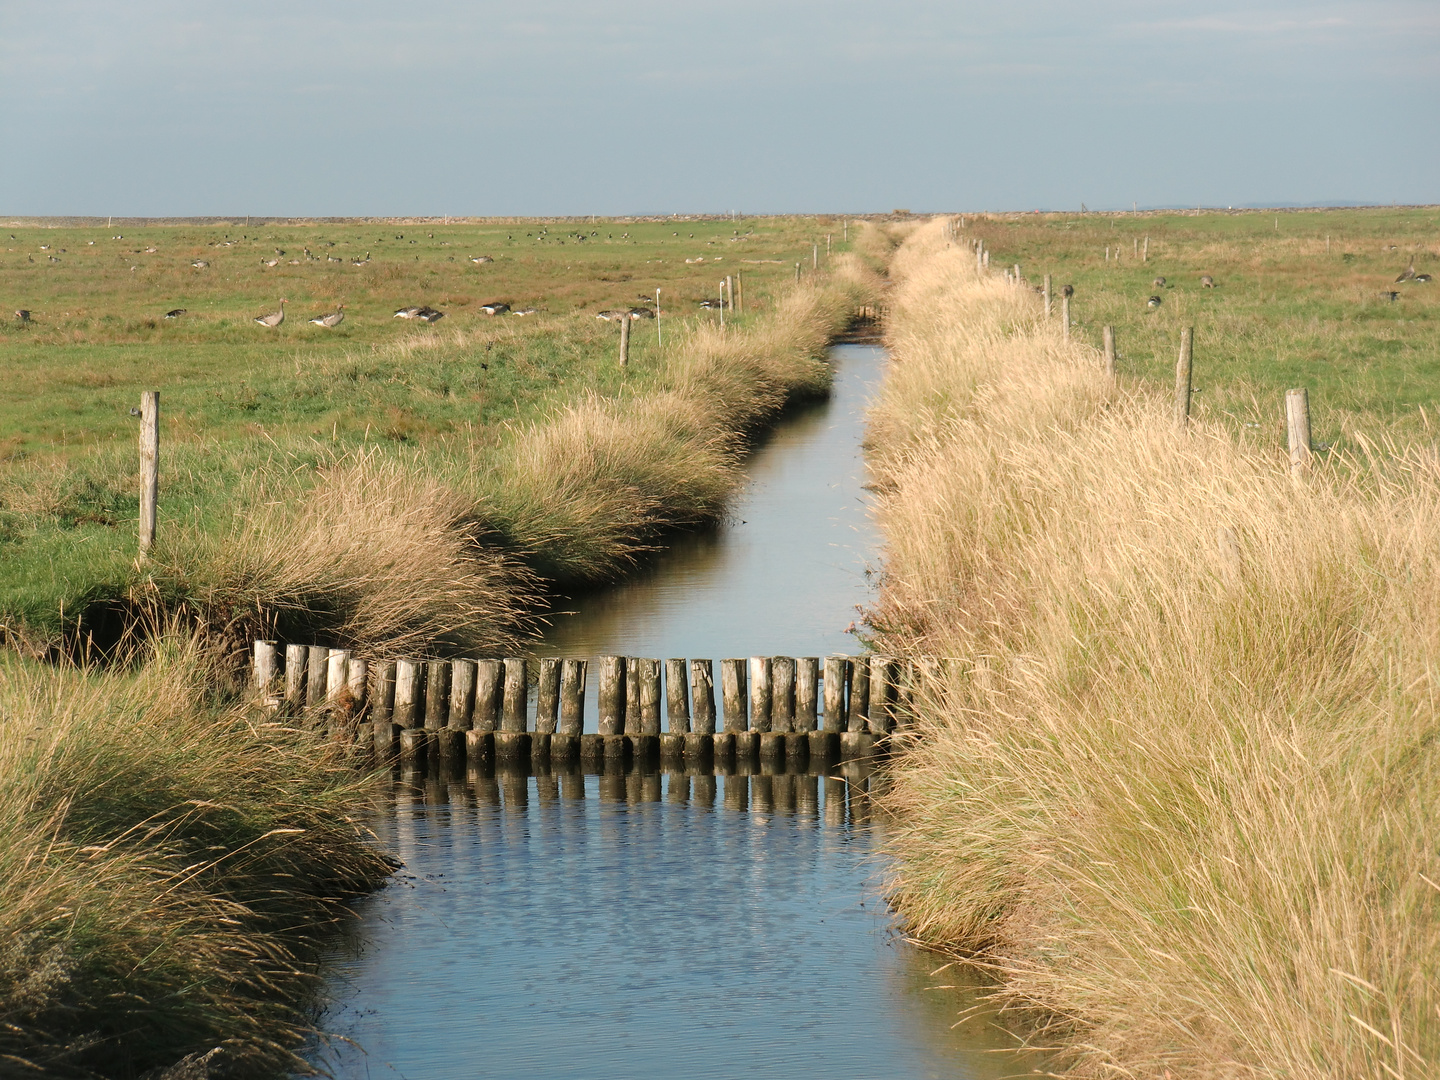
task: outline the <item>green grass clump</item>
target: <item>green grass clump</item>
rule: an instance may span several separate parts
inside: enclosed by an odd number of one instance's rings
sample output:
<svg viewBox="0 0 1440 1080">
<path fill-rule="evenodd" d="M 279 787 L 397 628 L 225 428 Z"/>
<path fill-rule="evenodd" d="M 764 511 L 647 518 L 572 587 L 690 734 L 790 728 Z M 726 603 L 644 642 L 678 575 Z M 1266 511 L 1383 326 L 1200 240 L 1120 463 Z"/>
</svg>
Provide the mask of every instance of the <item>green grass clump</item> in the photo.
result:
<svg viewBox="0 0 1440 1080">
<path fill-rule="evenodd" d="M 129 1077 L 219 1048 L 211 1067 L 227 1076 L 270 1076 L 298 1063 L 292 1054 L 307 1030 L 304 1003 L 315 984 L 318 952 L 351 898 L 383 882 L 391 867 L 357 823 L 369 786 L 340 752 L 329 751 L 312 733 L 290 729 L 218 693 L 223 676 L 194 644 L 168 637 L 151 643 L 147 662 L 130 672 L 58 670 L 0 656 L 0 967 L 0 1072 L 65 1078 Z"/>
</svg>

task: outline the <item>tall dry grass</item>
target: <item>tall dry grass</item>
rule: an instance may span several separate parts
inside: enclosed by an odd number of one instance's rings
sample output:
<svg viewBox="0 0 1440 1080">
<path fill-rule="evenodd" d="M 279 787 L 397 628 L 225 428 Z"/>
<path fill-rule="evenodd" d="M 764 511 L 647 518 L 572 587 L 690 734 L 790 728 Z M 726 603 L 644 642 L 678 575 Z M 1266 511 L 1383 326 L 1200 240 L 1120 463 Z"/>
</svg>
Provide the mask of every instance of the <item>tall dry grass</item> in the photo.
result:
<svg viewBox="0 0 1440 1080">
<path fill-rule="evenodd" d="M 189 1055 L 210 1055 L 210 1075 L 270 1077 L 299 1064 L 292 1054 L 307 1030 L 304 1003 L 314 986 L 318 951 L 349 897 L 375 887 L 391 869 L 354 820 L 368 785 L 312 736 L 214 700 L 215 660 L 190 639 L 152 640 L 148 661 L 134 672 L 58 670 L 0 656 L 0 961 L 0 1076 L 134 1077 Z"/>
<path fill-rule="evenodd" d="M 1037 1041 L 1059 1040 L 1077 1073 L 1147 1077 L 1418 1077 L 1440 1073 L 1440 895 L 1436 660 L 1440 626 L 1440 461 L 1432 449 L 1396 449 L 1373 432 L 1360 457 L 1319 467 L 1307 485 L 1292 483 L 1278 454 L 1240 443 L 1207 423 L 1177 434 L 1165 399 L 1106 377 L 1092 348 L 1064 342 L 1031 293 L 975 276 L 973 255 L 931 224 L 897 252 L 891 330 L 895 361 L 872 425 L 887 551 L 883 595 L 873 619 L 883 648 L 963 657 L 949 681 L 922 703 L 922 738 L 895 770 L 895 901 L 918 937 L 989 966 L 1001 976 L 1001 997 L 1045 1017 Z"/>
</svg>

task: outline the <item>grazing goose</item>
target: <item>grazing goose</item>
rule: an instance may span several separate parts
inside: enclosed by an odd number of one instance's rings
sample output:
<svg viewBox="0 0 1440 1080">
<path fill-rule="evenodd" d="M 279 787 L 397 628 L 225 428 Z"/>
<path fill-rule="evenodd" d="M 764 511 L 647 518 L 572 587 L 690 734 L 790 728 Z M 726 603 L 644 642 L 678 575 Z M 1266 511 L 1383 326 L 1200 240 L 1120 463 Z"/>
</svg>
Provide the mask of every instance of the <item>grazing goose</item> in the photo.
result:
<svg viewBox="0 0 1440 1080">
<path fill-rule="evenodd" d="M 278 311 L 255 317 L 253 321 L 268 328 L 276 328 L 283 323 L 285 316 L 284 306 L 288 301 L 284 298 L 280 298 L 280 308 Z"/>
<path fill-rule="evenodd" d="M 1068 298 L 1073 297 L 1074 293 L 1074 287 L 1070 284 L 1066 284 L 1061 289 L 1061 296 Z"/>
<path fill-rule="evenodd" d="M 192 261 L 191 265 L 195 268 L 209 268 L 209 263 L 205 260 L 197 260 Z"/>
<path fill-rule="evenodd" d="M 330 263 L 340 263 L 344 261 L 342 258 L 326 253 L 326 261 Z"/>
<path fill-rule="evenodd" d="M 1214 288 L 1215 285 L 1213 277 L 1209 275 L 1201 275 L 1200 282 L 1203 288 Z"/>
<path fill-rule="evenodd" d="M 526 308 L 524 309 L 517 309 L 510 312 L 512 315 L 523 316 L 533 315 L 537 313 L 537 309 L 533 308 Z"/>
<path fill-rule="evenodd" d="M 344 319 L 344 304 L 340 304 L 334 312 L 320 315 L 307 320 L 312 324 L 327 328 L 332 328 L 339 325 Z"/>
<path fill-rule="evenodd" d="M 509 304 L 502 302 L 492 302 L 481 305 L 481 310 L 490 316 L 501 315 L 506 313 L 511 309 Z"/>
<path fill-rule="evenodd" d="M 493 258 L 487 255 L 481 255 L 483 256 L 473 257 L 469 260 L 476 265 L 494 262 Z"/>
<path fill-rule="evenodd" d="M 616 309 L 608 309 L 597 313 L 596 318 L 606 321 L 616 321 L 627 318 L 629 313 L 628 310 Z"/>
<path fill-rule="evenodd" d="M 393 317 L 410 320 L 417 318 L 424 309 L 422 306 L 411 306 L 399 309 L 394 312 Z"/>
<path fill-rule="evenodd" d="M 1407 269 L 1403 272 L 1395 279 L 1395 283 L 1401 283 L 1407 281 L 1412 280 L 1416 277 L 1416 273 L 1414 265 L 1414 259 L 1412 258 Z"/>
<path fill-rule="evenodd" d="M 1416 283 L 1430 283 L 1432 280 L 1432 276 L 1427 273 L 1417 273 L 1412 280 Z"/>
<path fill-rule="evenodd" d="M 444 317 L 444 313 L 435 309 L 426 306 L 421 308 L 417 314 L 416 317 L 428 323 L 434 323 Z"/>
<path fill-rule="evenodd" d="M 1162 298 L 1158 295 L 1151 295 L 1147 301 L 1147 307 L 1151 309 L 1155 309 L 1161 306 Z"/>
<path fill-rule="evenodd" d="M 1156 276 L 1151 284 L 1157 289 L 1166 287 L 1166 278 L 1163 276 Z"/>
<path fill-rule="evenodd" d="M 656 318 L 654 310 L 636 307 L 629 310 L 628 315 L 631 320 L 652 319 Z"/>
<path fill-rule="evenodd" d="M 177 308 L 166 312 L 164 318 L 168 320 L 174 320 L 186 314 L 187 309 L 181 308 Z"/>
<path fill-rule="evenodd" d="M 27 323 L 31 322 L 31 312 L 27 309 L 20 309 L 15 312 L 15 317 L 22 323 Z"/>
<path fill-rule="evenodd" d="M 262 264 L 268 267 L 272 268 L 278 265 L 280 260 L 277 257 L 276 259 L 266 260 L 262 260 Z"/>
</svg>

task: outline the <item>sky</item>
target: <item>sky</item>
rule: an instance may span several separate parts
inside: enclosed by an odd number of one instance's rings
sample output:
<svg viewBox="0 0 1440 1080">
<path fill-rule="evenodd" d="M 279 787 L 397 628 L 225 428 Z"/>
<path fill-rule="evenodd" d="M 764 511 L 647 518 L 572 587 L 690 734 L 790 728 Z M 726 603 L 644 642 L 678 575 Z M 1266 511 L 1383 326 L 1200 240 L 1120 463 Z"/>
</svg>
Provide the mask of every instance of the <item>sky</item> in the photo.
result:
<svg viewBox="0 0 1440 1080">
<path fill-rule="evenodd" d="M 582 0 L 124 0 L 0 0 L 0 215 L 485 215 L 961 211 L 1336 203 L 1440 203 L 1440 3 L 1435 0 L 1170 0 L 775 0 L 586 2 Z"/>
</svg>

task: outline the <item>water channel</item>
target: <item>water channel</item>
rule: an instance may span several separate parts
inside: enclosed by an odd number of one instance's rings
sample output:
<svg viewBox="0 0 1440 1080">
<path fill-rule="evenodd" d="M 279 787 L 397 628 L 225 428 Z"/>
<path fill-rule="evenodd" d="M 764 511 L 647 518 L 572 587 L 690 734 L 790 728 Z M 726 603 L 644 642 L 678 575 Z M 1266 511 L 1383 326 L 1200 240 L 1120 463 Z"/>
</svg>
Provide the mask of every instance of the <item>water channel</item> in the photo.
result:
<svg viewBox="0 0 1440 1080">
<path fill-rule="evenodd" d="M 993 1052 L 1015 1042 L 982 1013 L 956 1023 L 977 998 L 958 973 L 900 939 L 878 890 L 877 836 L 862 775 L 460 775 L 398 778 L 373 826 L 406 867 L 388 888 L 362 902 L 360 923 L 327 964 L 328 1004 L 318 1026 L 332 1035 L 311 1053 L 312 1062 L 339 1078 L 602 1080 L 766 1076 L 844 1080 L 1002 1077 L 1023 1071 L 1014 1055 Z M 866 513 L 861 442 L 864 408 L 882 374 L 885 353 L 875 346 L 844 345 L 831 350 L 837 378 L 830 400 L 793 411 L 747 462 L 748 485 L 730 520 L 712 533 L 684 539 L 634 578 L 557 614 L 543 654 L 712 657 L 860 652 L 847 627 L 870 594 L 866 570 L 880 544 Z"/>
</svg>

